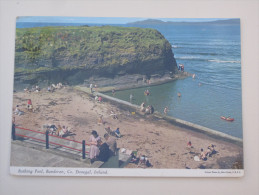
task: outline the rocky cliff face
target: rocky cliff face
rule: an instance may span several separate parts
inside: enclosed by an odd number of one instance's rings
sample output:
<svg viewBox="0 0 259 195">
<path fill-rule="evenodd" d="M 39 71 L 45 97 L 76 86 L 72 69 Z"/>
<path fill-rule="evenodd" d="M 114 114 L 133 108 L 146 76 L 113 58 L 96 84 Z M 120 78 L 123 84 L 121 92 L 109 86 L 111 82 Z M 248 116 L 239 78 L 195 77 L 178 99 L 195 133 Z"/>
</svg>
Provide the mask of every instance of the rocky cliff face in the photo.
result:
<svg viewBox="0 0 259 195">
<path fill-rule="evenodd" d="M 121 75 L 122 76 L 134 74 L 146 75 L 148 77 L 153 74 L 164 74 L 170 72 L 173 74 L 176 70 L 176 62 L 173 55 L 170 43 L 157 30 L 128 27 L 113 27 L 109 26 L 97 27 L 91 27 L 83 26 L 81 27 L 53 27 L 33 28 L 17 29 L 16 35 L 15 60 L 15 80 L 24 83 L 36 83 L 45 80 L 53 82 L 62 82 L 67 81 L 73 83 L 80 83 L 91 77 L 104 77 L 113 78 Z"/>
</svg>

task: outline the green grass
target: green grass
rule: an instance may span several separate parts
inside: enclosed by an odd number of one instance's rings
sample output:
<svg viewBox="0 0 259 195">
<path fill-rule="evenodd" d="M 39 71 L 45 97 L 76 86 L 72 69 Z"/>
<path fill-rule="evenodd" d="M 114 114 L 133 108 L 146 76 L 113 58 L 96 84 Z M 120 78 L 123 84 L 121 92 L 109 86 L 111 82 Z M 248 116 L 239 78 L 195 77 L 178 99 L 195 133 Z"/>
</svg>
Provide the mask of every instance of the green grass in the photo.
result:
<svg viewBox="0 0 259 195">
<path fill-rule="evenodd" d="M 95 27 L 97 26 L 90 27 L 84 26 L 80 27 L 71 27 L 46 27 L 28 28 L 16 29 L 16 39 L 15 54 L 16 60 L 15 62 L 16 72 L 29 71 L 47 71 L 57 67 L 67 69 L 59 62 L 71 59 L 75 61 L 76 66 L 87 67 L 100 67 L 118 65 L 126 65 L 132 61 L 143 60 L 151 60 L 155 57 L 156 58 L 165 50 L 171 49 L 171 46 L 161 33 L 154 29 L 130 27 L 119 27 L 109 26 Z"/>
</svg>

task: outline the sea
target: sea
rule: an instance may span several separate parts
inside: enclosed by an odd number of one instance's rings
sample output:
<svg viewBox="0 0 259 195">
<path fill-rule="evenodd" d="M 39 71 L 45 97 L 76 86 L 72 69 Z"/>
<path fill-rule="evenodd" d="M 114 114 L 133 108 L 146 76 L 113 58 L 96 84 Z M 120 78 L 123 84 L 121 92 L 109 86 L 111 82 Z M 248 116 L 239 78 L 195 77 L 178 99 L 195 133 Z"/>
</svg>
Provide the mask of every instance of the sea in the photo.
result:
<svg viewBox="0 0 259 195">
<path fill-rule="evenodd" d="M 240 35 L 240 25 L 198 24 L 182 24 L 175 25 L 151 24 L 149 25 L 133 25 L 138 27 L 149 28 L 154 28 L 163 34 L 166 39 L 170 42 L 177 64 L 183 64 L 186 72 L 196 75 L 195 78 L 189 77 L 177 80 L 164 84 L 120 91 L 115 91 L 115 97 L 130 102 L 130 94 L 134 95 L 131 103 L 139 105 L 144 101 L 148 105 L 152 105 L 156 111 L 163 113 L 164 108 L 168 106 L 168 111 L 167 115 L 200 125 L 208 128 L 234 136 L 239 138 L 243 138 L 242 123 L 242 101 L 241 78 L 241 58 Z M 86 24 L 72 23 L 68 24 L 60 23 L 17 23 L 17 28 L 25 28 L 41 26 L 78 26 L 83 25 L 96 26 L 100 26 L 105 24 Z M 234 118 L 233 122 L 222 120 L 221 116 Z M 149 97 L 143 94 L 147 88 L 150 92 Z M 133 26 L 125 24 L 117 24 L 114 26 Z M 177 97 L 177 93 L 181 93 L 181 98 Z M 113 95 L 109 92 L 108 95 Z"/>
</svg>

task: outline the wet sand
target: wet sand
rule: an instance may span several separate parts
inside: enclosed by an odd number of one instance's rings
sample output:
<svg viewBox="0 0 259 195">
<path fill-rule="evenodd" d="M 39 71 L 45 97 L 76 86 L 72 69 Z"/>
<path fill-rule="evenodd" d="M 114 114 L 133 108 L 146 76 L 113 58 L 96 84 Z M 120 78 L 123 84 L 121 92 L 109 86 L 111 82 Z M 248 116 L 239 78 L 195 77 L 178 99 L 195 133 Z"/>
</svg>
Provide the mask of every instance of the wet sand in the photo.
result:
<svg viewBox="0 0 259 195">
<path fill-rule="evenodd" d="M 243 151 L 241 146 L 212 138 L 206 135 L 173 125 L 164 120 L 153 120 L 152 116 L 137 115 L 139 114 L 132 115 L 130 111 L 121 109 L 117 106 L 104 101 L 100 103 L 95 101 L 94 98 L 85 93 L 69 87 L 59 89 L 52 93 L 48 92 L 44 89 L 39 92 L 32 92 L 28 93 L 22 92 L 15 92 L 13 102 L 13 110 L 17 104 L 24 113 L 22 116 L 15 115 L 16 125 L 21 127 L 40 131 L 44 131 L 42 126 L 46 124 L 51 124 L 64 126 L 68 126 L 72 134 L 68 138 L 79 141 L 84 140 L 88 141 L 92 130 L 96 130 L 101 137 L 106 133 L 104 128 L 110 126 L 113 131 L 119 126 L 122 137 L 117 139 L 118 148 L 124 148 L 129 150 L 138 151 L 138 156 L 142 155 L 146 155 L 152 165 L 150 168 L 161 168 L 182 169 L 189 168 L 193 169 L 200 168 L 216 169 L 235 168 L 242 168 Z M 212 157 L 208 157 L 207 161 L 194 161 L 194 156 L 199 155 L 201 147 L 205 150 L 210 144 L 214 144 L 217 152 Z M 27 99 L 31 99 L 35 112 L 31 112 L 26 109 L 27 103 Z M 117 114 L 118 119 L 113 119 L 110 115 L 111 110 Z M 127 168 L 145 167 L 130 163 Z M 98 124 L 98 120 L 102 114 L 105 124 Z M 187 147 L 187 141 L 192 141 L 192 148 Z"/>
</svg>

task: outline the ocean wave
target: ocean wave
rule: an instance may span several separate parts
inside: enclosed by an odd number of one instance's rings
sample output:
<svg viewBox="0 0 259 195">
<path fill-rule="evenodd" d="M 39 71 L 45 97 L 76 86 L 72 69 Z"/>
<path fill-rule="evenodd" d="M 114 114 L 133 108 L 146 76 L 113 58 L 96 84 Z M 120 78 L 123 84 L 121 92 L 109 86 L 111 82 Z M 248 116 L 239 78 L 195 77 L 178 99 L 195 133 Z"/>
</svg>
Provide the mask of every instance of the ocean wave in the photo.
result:
<svg viewBox="0 0 259 195">
<path fill-rule="evenodd" d="M 179 57 L 175 57 L 175 59 L 200 59 L 200 57 L 196 56 L 183 56 Z"/>
<path fill-rule="evenodd" d="M 202 80 L 201 79 L 199 83 L 201 83 L 203 85 L 216 86 L 214 87 L 223 88 L 235 90 L 241 90 L 241 88 L 229 86 L 227 85 L 217 84 L 208 82 L 207 80 L 207 82 Z"/>
<path fill-rule="evenodd" d="M 171 45 L 173 49 L 174 48 L 182 48 L 180 46 L 176 45 Z"/>
<path fill-rule="evenodd" d="M 219 55 L 221 55 L 221 53 L 217 53 L 209 52 L 205 53 L 207 52 L 191 52 L 193 53 L 189 53 L 187 54 L 196 55 L 206 55 L 204 56 L 210 55 L 214 56 Z"/>
<path fill-rule="evenodd" d="M 212 59 L 204 58 L 197 56 L 178 56 L 180 57 L 175 56 L 175 59 L 178 60 L 192 60 L 205 61 L 209 62 L 224 63 L 240 63 L 240 61 L 236 60 L 220 60 Z"/>
<path fill-rule="evenodd" d="M 223 60 L 207 60 L 211 62 L 224 63 L 240 63 L 240 61 L 231 60 L 233 61 L 230 60 L 230 61 L 225 60 L 227 61 Z"/>
</svg>

